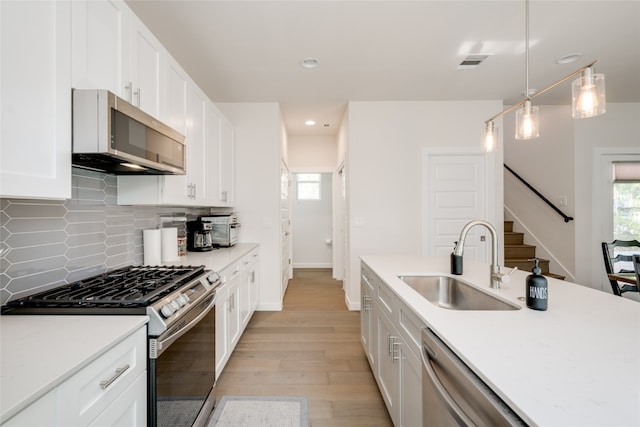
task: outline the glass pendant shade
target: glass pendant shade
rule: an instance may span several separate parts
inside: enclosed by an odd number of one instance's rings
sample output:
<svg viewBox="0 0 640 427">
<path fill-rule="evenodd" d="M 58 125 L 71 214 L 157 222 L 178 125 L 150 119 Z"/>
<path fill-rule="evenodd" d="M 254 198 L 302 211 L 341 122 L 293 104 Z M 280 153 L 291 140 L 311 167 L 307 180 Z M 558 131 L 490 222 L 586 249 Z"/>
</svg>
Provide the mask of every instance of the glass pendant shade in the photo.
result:
<svg viewBox="0 0 640 427">
<path fill-rule="evenodd" d="M 497 129 L 494 122 L 490 120 L 490 122 L 485 123 L 484 130 L 484 148 L 486 152 L 493 152 L 497 148 L 498 136 Z"/>
<path fill-rule="evenodd" d="M 536 138 L 539 136 L 539 131 L 538 108 L 531 105 L 531 100 L 526 100 L 522 108 L 516 111 L 516 131 L 515 138 L 518 140 L 524 140 Z"/>
<path fill-rule="evenodd" d="M 594 74 L 593 70 L 590 66 L 583 71 L 581 77 L 572 82 L 572 115 L 574 119 L 592 117 L 606 113 L 605 78 L 603 74 Z"/>
</svg>

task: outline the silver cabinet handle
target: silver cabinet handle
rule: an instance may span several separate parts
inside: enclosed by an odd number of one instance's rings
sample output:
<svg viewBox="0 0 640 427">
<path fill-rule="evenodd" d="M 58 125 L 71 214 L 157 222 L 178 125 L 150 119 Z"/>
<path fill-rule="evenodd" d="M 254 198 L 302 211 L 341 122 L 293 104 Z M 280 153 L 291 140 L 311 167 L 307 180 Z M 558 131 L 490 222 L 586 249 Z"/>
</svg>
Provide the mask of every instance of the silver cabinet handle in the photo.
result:
<svg viewBox="0 0 640 427">
<path fill-rule="evenodd" d="M 115 373 L 112 377 L 107 380 L 106 380 L 99 382 L 100 386 L 103 390 L 109 387 L 115 380 L 121 376 L 130 368 L 129 364 L 126 365 L 120 368 L 116 368 Z"/>
<path fill-rule="evenodd" d="M 125 91 L 126 89 L 128 93 L 128 97 L 127 99 L 129 103 L 133 104 L 133 97 L 132 90 L 133 90 L 132 86 L 132 82 L 129 82 L 125 87 Z"/>
<path fill-rule="evenodd" d="M 137 97 L 137 101 L 136 106 L 140 108 L 141 104 L 141 90 L 142 89 L 138 88 L 137 89 L 133 94 Z"/>
<path fill-rule="evenodd" d="M 396 360 L 400 360 L 400 353 L 398 347 L 401 346 L 402 343 L 400 342 L 396 342 L 394 337 L 392 344 L 392 363 L 395 363 Z"/>
<path fill-rule="evenodd" d="M 228 201 L 227 200 L 227 191 L 222 191 L 220 194 L 220 200 L 224 202 Z"/>
</svg>

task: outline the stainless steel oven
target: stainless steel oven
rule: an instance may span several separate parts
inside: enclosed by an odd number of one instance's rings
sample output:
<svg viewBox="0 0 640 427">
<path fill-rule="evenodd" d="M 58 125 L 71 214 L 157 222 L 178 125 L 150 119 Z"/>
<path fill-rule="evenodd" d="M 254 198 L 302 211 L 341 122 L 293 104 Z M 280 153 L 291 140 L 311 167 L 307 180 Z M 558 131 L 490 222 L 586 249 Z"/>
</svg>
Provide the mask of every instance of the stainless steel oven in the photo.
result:
<svg viewBox="0 0 640 427">
<path fill-rule="evenodd" d="M 147 426 L 198 427 L 206 425 L 215 403 L 214 389 L 215 379 L 215 313 L 216 289 L 220 282 L 219 275 L 200 266 L 129 266 L 12 301 L 2 308 L 2 314 L 81 315 L 144 315 L 149 316 L 147 374 L 148 382 L 147 405 Z"/>
<path fill-rule="evenodd" d="M 215 292 L 190 310 L 179 323 L 159 336 L 149 338 L 149 425 L 161 427 L 186 427 L 206 425 L 215 403 L 214 385 L 215 381 Z"/>
</svg>

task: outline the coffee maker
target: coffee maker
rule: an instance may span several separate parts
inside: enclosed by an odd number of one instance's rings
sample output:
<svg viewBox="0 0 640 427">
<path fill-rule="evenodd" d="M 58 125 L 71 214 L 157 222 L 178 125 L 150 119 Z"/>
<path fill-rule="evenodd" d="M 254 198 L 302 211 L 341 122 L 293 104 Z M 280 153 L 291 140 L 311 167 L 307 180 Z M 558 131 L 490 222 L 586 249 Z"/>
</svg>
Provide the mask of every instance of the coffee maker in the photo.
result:
<svg viewBox="0 0 640 427">
<path fill-rule="evenodd" d="M 199 218 L 195 221 L 189 221 L 186 223 L 187 229 L 187 250 L 190 251 L 201 252 L 213 250 L 212 229 L 212 223 L 208 221 L 204 221 Z"/>
</svg>

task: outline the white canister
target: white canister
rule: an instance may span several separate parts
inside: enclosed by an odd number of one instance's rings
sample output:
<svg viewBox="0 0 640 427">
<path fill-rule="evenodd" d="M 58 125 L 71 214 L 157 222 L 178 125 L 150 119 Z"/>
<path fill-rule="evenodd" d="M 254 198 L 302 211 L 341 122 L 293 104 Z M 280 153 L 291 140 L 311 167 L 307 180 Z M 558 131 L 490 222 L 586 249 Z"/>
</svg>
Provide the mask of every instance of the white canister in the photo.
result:
<svg viewBox="0 0 640 427">
<path fill-rule="evenodd" d="M 162 262 L 170 262 L 178 260 L 178 235 L 176 227 L 161 228 L 161 241 L 162 239 L 161 256 Z"/>
<path fill-rule="evenodd" d="M 161 265 L 161 229 L 149 229 L 147 230 L 143 230 L 144 259 L 144 265 L 151 266 Z"/>
</svg>

